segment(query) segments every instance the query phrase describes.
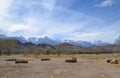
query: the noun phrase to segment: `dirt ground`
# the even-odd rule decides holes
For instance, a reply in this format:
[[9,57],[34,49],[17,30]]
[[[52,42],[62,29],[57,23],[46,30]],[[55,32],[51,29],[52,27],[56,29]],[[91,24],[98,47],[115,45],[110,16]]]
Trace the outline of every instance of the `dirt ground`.
[[[120,64],[115,65],[106,63],[104,60],[105,59],[85,59],[79,58],[77,63],[65,63],[65,59],[68,59],[66,58],[56,58],[56,59],[54,58],[49,61],[42,61],[39,59],[30,59],[30,58],[26,60],[29,60],[29,63],[27,64],[15,64],[14,60],[13,62],[8,61],[4,61],[4,60],[9,57],[2,57],[0,60],[0,78],[120,78]],[[17,58],[21,58],[23,57],[19,57]],[[25,57],[24,59],[26,59]]]

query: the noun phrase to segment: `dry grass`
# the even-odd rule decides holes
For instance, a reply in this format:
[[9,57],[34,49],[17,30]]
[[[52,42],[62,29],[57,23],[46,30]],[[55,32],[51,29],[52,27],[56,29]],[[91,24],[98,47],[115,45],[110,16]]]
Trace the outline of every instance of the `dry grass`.
[[[59,56],[56,54],[51,54],[49,55],[39,55],[38,58],[70,58],[74,57],[77,58],[90,59],[99,59],[112,58],[118,58],[120,56],[117,54],[97,54],[99,55],[93,54],[81,54],[67,55],[63,54],[60,56]],[[30,58],[34,58],[35,56],[31,54],[27,55],[26,57]]]
[[[56,54],[45,55],[41,54],[42,55],[38,55],[37,58],[37,59],[46,58],[54,59],[59,58],[76,58],[89,59],[100,59],[113,58],[119,58],[120,56],[117,54],[97,54],[99,55],[93,54],[79,54],[69,55],[61,54],[61,56],[59,56]],[[25,56],[21,55],[17,55],[5,56],[7,55],[0,56],[0,60],[13,59],[21,59],[32,60],[36,59],[36,56],[33,54],[29,54]]]
[[[112,57],[110,58],[117,57],[117,55],[107,54],[102,54],[98,55],[92,54],[83,54],[79,55],[62,55],[59,57],[56,55],[39,55],[36,59],[34,55],[28,55],[25,57],[22,55],[18,55],[4,56],[0,56],[0,74],[0,78],[119,78],[120,76],[120,64],[114,65],[115,64],[110,64],[106,63],[104,59],[102,58]],[[12,58],[28,60],[33,60],[28,62],[30,63],[26,64],[16,64],[13,62],[5,61],[2,59],[9,59],[7,58]],[[71,57],[76,57],[78,61],[77,63],[65,63],[65,59],[69,58],[73,58]],[[49,58],[53,60],[49,61],[45,61],[47,62],[41,61],[40,62],[40,58]]]

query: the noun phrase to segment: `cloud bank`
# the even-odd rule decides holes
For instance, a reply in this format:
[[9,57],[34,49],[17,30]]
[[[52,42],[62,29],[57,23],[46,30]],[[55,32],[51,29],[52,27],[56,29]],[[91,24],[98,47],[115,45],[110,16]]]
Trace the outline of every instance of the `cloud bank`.
[[[61,4],[57,3],[60,1],[56,0],[5,0],[0,2],[0,22],[0,33],[2,34],[6,34],[12,36],[18,36],[33,37],[31,36],[38,37],[42,37],[47,36],[52,38],[64,40],[63,39],[83,40],[89,41],[100,40],[109,41],[107,40],[113,41],[113,39],[109,39],[111,38],[107,36],[109,36],[113,35],[113,33],[118,35],[118,33],[116,30],[112,30],[112,32],[105,31],[107,30],[111,30],[107,26],[110,24],[102,19],[91,16],[82,12],[75,11],[71,9],[69,9],[63,6],[63,4]],[[113,4],[113,0],[105,0],[98,5],[100,7],[110,6]],[[111,29],[116,26],[116,28],[117,28],[119,24],[113,24],[112,26],[111,24]],[[108,38],[105,39],[105,37],[108,37]],[[72,5],[72,3],[69,4]],[[103,29],[107,29],[105,30]],[[116,36],[115,37],[116,39]]]
[[100,3],[96,5],[94,6],[101,7],[105,7],[112,6],[113,5],[115,0],[104,0],[100,2]]

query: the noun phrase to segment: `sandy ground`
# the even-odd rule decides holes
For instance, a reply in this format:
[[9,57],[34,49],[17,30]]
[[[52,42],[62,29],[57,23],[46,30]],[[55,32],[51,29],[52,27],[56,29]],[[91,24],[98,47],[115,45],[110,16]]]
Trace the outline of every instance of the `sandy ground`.
[[77,63],[65,63],[65,58],[61,58],[51,59],[51,61],[40,61],[40,59],[31,59],[28,64],[15,64],[15,62],[5,61],[4,62],[4,58],[3,57],[0,61],[0,78],[120,78],[120,67],[118,63],[118,65],[114,65],[105,63],[103,59],[92,60],[90,59],[81,59],[79,58]]

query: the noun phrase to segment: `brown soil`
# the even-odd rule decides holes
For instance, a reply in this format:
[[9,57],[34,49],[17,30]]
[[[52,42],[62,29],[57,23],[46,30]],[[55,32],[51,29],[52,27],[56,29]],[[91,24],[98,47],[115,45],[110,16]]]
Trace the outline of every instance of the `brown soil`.
[[6,61],[2,60],[6,58],[7,57],[3,58],[2,59],[0,62],[0,78],[120,78],[120,69],[119,64],[117,65],[109,64],[105,62],[104,61],[103,59],[99,59],[95,60],[91,59],[81,59],[79,58],[77,63],[65,63],[65,58],[56,58],[56,59],[54,58],[49,61],[42,61],[39,59],[34,59],[30,60],[28,64],[15,64],[15,62],[13,61]]

